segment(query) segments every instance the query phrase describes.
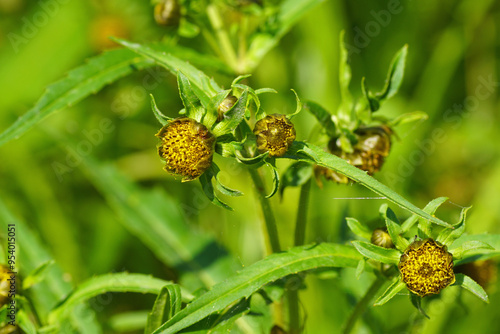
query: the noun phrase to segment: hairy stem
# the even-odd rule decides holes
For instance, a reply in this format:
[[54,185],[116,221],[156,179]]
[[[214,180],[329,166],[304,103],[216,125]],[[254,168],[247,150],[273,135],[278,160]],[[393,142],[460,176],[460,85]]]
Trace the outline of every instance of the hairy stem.
[[368,304],[373,298],[377,293],[382,286],[385,281],[385,277],[377,277],[364,295],[361,300],[359,300],[344,326],[342,333],[345,334],[349,334],[353,329],[355,324],[358,319],[364,312]]
[[257,196],[259,200],[263,213],[266,226],[267,236],[270,245],[270,249],[272,253],[280,252],[281,250],[278,234],[275,217],[269,200],[265,198],[266,194],[264,184],[261,177],[259,173],[256,169],[249,168],[248,170],[255,185],[257,192]]

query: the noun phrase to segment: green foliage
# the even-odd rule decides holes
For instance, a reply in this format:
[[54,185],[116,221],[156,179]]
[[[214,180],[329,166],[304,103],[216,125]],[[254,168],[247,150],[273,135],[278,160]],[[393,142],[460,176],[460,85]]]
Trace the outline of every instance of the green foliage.
[[[102,333],[106,332],[183,333],[272,333],[282,330],[289,333],[357,332],[380,333],[401,331],[433,333],[452,332],[499,332],[498,324],[492,321],[498,308],[498,283],[457,273],[462,264],[488,265],[488,270],[498,269],[500,238],[494,202],[500,182],[494,118],[497,95],[493,61],[477,61],[499,45],[492,39],[497,11],[490,3],[439,4],[421,13],[411,6],[369,10],[369,1],[346,5],[318,0],[250,1],[173,1],[182,8],[171,26],[156,26],[153,8],[165,0],[146,2],[112,0],[99,4],[77,0],[47,12],[47,4],[1,5],[1,30],[6,32],[0,51],[0,83],[2,87],[0,144],[2,151],[0,217],[0,265],[15,257],[18,271],[17,326],[25,333]],[[196,182],[178,182],[163,172],[155,151],[155,131],[177,117],[189,117],[205,125],[216,138],[212,164]],[[479,297],[474,300],[452,288],[428,299],[407,291],[397,268],[401,258],[412,242],[432,238],[453,256],[456,285]],[[254,130],[255,122],[277,112],[292,120],[298,137],[283,157],[270,157],[269,152],[258,152]],[[384,225],[395,248],[383,248],[370,243],[373,229]],[[153,66],[171,73],[158,85],[150,85]],[[384,148],[375,135],[365,142],[365,129],[382,129],[387,136]],[[115,303],[95,307],[100,295],[118,292]],[[6,247],[11,224],[16,226],[15,254]],[[94,126],[101,118],[115,123],[109,132]],[[457,29],[447,17],[472,17]],[[116,49],[99,54],[111,34]],[[112,112],[117,105],[132,112],[119,119]],[[413,34],[417,29],[435,36],[432,43]],[[8,308],[1,306],[0,327],[4,326]],[[395,203],[399,208],[382,204],[377,217],[377,200]],[[352,185],[321,184],[321,178]],[[379,24],[380,32],[372,36],[367,29]],[[38,101],[24,113],[20,110],[41,95]],[[461,31],[473,32],[464,45]],[[457,225],[452,224],[459,212],[455,205],[463,208]],[[282,93],[292,88],[296,101]],[[46,24],[37,24],[41,14],[48,17]],[[448,194],[435,199],[420,209],[435,194]],[[439,25],[425,19],[441,16]],[[371,192],[383,196],[368,202]],[[484,267],[480,277],[492,278]],[[469,317],[456,317],[463,312],[464,303]],[[369,308],[390,302],[375,312]],[[233,103],[220,112],[227,98]],[[291,36],[278,45],[288,31]],[[386,318],[396,310],[400,316]],[[409,107],[424,111],[406,112]]]

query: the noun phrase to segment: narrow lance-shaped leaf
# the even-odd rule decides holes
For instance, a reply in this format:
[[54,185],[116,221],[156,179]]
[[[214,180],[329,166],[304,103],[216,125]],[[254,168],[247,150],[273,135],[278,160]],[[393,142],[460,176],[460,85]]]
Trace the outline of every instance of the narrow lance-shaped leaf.
[[182,303],[182,297],[180,287],[176,284],[168,284],[162,288],[156,299],[152,311],[148,315],[147,324],[144,333],[149,334],[153,332],[157,328],[161,326],[161,324],[167,321],[180,311]]
[[203,191],[208,199],[214,204],[222,208],[232,211],[233,209],[228,205],[220,200],[217,195],[215,191],[212,182],[213,177],[214,179],[214,175],[210,169],[209,169],[199,177],[199,178]]
[[290,186],[295,187],[301,186],[307,182],[311,178],[313,171],[313,167],[310,163],[299,161],[290,165],[285,171],[282,175],[280,185],[280,195],[283,196],[285,188]]
[[373,244],[361,241],[352,241],[352,243],[355,247],[362,255],[366,257],[383,263],[392,264],[398,264],[401,254],[400,252],[394,249],[390,249],[377,246]]
[[467,213],[467,211],[472,207],[467,207],[462,209],[460,217],[459,222],[455,228],[456,229],[445,229],[441,231],[436,239],[436,240],[444,245],[449,246],[465,232],[465,221]]
[[438,225],[449,227],[453,226],[437,218],[430,215],[417,207],[385,185],[380,182],[363,171],[353,166],[343,159],[328,153],[315,145],[298,141],[295,141],[289,150],[286,157],[297,160],[309,161],[321,166],[331,169],[344,175],[357,182],[376,193],[381,195],[403,208],[425,219],[429,220]]
[[191,84],[189,80],[183,73],[179,71],[177,75],[180,96],[185,107],[186,111],[186,116],[195,120],[201,123],[205,110],[200,100],[192,88]]
[[12,125],[0,134],[0,146],[11,140],[19,137],[35,125],[46,117],[57,111],[73,105],[85,98],[95,93],[108,84],[137,70],[153,66],[155,63],[128,50],[119,50],[109,51],[89,59],[87,63],[74,69],[68,73],[67,77],[47,87],[46,91],[32,109],[27,112],[16,120]]
[[221,172],[218,166],[214,163],[212,163],[211,168],[213,174],[216,182],[216,186],[219,191],[225,195],[229,196],[238,197],[243,195],[243,193],[237,190],[232,189],[226,186],[221,182],[220,178],[220,174]]
[[404,251],[409,245],[408,240],[401,236],[401,227],[397,218],[394,212],[386,205],[386,204],[382,205],[380,210],[383,217],[386,223],[387,230],[394,244],[399,251]]
[[22,282],[23,291],[24,290],[28,289],[32,286],[40,282],[45,279],[47,273],[47,269],[49,269],[55,262],[54,260],[51,260],[47,261],[42,264],[27,276]]
[[[427,204],[423,211],[429,213],[433,214],[437,209],[438,207],[448,200],[448,198],[446,197],[440,197],[435,199],[434,199]],[[402,233],[403,234],[410,230],[413,226],[414,224],[418,222],[419,218],[419,216],[414,214],[411,216],[401,225]]]
[[403,80],[405,65],[406,58],[408,50],[408,45],[405,45],[397,52],[392,61],[390,66],[385,85],[384,89],[380,92],[376,94],[379,101],[383,101],[388,99],[395,95],[398,91],[400,87]]
[[[424,239],[432,237],[433,233],[432,234],[433,229],[431,223],[425,219],[419,218],[418,230],[418,234],[420,238]],[[436,211],[442,204],[448,200],[448,198],[446,197],[439,197],[429,202],[424,209],[424,211],[433,216]]]
[[154,115],[155,117],[162,126],[164,126],[170,121],[174,119],[166,116],[161,112],[157,106],[156,102],[153,95],[151,93],[150,95],[151,103],[151,107]]
[[366,226],[360,223],[357,219],[349,217],[347,217],[346,220],[348,226],[353,233],[358,236],[365,239],[369,240],[371,239],[372,231]]
[[375,301],[374,306],[380,306],[386,303],[395,296],[402,290],[406,287],[405,283],[404,283],[398,278],[397,278],[394,283],[390,285],[384,293]]
[[275,195],[278,190],[280,182],[280,179],[278,169],[277,170],[275,159],[268,159],[267,161],[267,165],[271,168],[273,177],[273,186],[272,190],[270,194],[265,196],[266,199],[270,198]]
[[152,59],[175,75],[180,71],[188,78],[191,83],[194,90],[204,106],[208,105],[211,97],[217,94],[217,92],[221,90],[217,84],[202,72],[189,63],[177,57],[170,53],[162,52],[154,49],[150,47],[120,39],[113,39],[118,43],[143,56],[147,58]]
[[303,108],[311,113],[318,121],[323,127],[326,131],[328,136],[332,137],[336,136],[336,129],[335,125],[332,120],[331,115],[328,111],[318,104],[314,102],[310,101],[303,102]]
[[489,299],[487,294],[481,286],[476,282],[468,276],[467,276],[463,274],[455,274],[456,281],[455,281],[454,285],[457,285],[471,292],[478,297],[484,301],[484,302],[489,303]]
[[356,267],[361,257],[354,248],[348,246],[333,244],[319,244],[292,248],[288,251],[274,254],[242,270],[227,280],[216,285],[208,292],[193,301],[169,321],[156,330],[154,334],[170,334],[177,333],[212,314],[222,310],[243,298],[247,298],[265,285],[283,277],[303,271],[320,268],[331,267]]
[[95,296],[109,292],[126,292],[149,293],[158,294],[165,285],[173,283],[146,275],[138,274],[119,273],[117,274],[109,274],[93,277],[78,286],[66,299],[66,300],[49,315],[49,322],[53,324],[60,320],[75,306]]
[[496,250],[492,246],[484,242],[480,241],[468,241],[459,246],[460,247],[454,248],[449,250],[453,255],[454,258],[459,259],[463,258],[463,256],[469,252],[477,250]]
[[410,301],[411,301],[413,306],[424,316],[428,319],[430,319],[430,318],[422,307],[421,303],[422,299],[423,298],[411,292],[410,293]]

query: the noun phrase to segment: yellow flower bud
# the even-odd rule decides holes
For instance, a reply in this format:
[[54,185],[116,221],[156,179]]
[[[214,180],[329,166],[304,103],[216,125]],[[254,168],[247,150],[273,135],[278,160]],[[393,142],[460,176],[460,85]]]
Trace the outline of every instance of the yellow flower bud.
[[410,291],[421,297],[432,294],[436,294],[446,287],[455,282],[455,275],[453,269],[453,257],[447,250],[446,246],[439,244],[432,239],[424,239],[426,240],[416,241],[407,248],[401,257],[398,266],[402,280]]
[[171,174],[183,176],[183,181],[187,181],[195,179],[204,173],[211,166],[215,143],[215,138],[204,125],[199,123],[192,119],[184,117],[173,120],[166,125],[155,135],[162,140],[158,147],[158,152],[161,158],[165,160],[166,164],[164,169]]
[[253,131],[257,138],[257,147],[260,152],[269,152],[269,156],[274,157],[279,157],[284,155],[292,144],[296,137],[296,133],[293,124],[287,119],[285,115],[273,114],[275,115],[269,115],[257,122]]
[[225,113],[229,111],[235,104],[238,100],[234,95],[230,94],[229,94],[218,107],[218,114],[217,121],[221,122],[223,118]]
[[371,242],[375,245],[385,248],[394,248],[394,246],[391,238],[386,229],[378,228],[373,231],[371,238]]

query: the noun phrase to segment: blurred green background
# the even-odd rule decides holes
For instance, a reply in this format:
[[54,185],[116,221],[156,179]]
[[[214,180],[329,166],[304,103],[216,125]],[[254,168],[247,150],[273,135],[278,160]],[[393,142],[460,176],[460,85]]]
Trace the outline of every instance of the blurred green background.
[[[489,0],[398,1],[392,0],[367,0],[349,1],[332,0],[324,2],[308,13],[263,60],[248,82],[253,88],[272,87],[280,93],[261,98],[266,112],[291,113],[295,108],[294,88],[302,99],[314,100],[333,112],[339,103],[338,73],[339,31],[345,29],[353,75],[351,88],[359,93],[361,78],[366,76],[368,87],[381,90],[392,55],[405,44],[410,44],[404,82],[399,94],[384,105],[380,114],[392,116],[416,110],[428,112],[429,120],[398,127],[392,150],[382,171],[375,176],[420,207],[435,197],[446,196],[451,199],[438,212],[438,216],[452,223],[457,221],[461,207],[473,205],[468,221],[468,233],[500,233],[500,162],[499,101],[500,2]],[[159,107],[171,117],[182,108],[174,76],[160,69],[136,73],[113,84],[87,99],[45,120],[19,139],[0,147],[0,196],[10,210],[35,232],[71,281],[76,284],[96,274],[125,271],[150,274],[165,279],[177,279],[178,272],[162,263],[140,239],[124,227],[85,162],[73,160],[66,147],[94,140],[85,156],[114,166],[143,189],[163,189],[178,203],[191,229],[214,238],[230,252],[241,266],[249,265],[265,256],[261,213],[245,171],[228,159],[216,158],[222,169],[228,172],[226,184],[244,192],[245,197],[224,199],[236,210],[228,213],[201,198],[198,182],[182,183],[164,172],[157,156],[155,134],[159,127],[150,110],[148,93],[154,94]],[[33,105],[47,86],[104,49],[114,47],[107,35],[120,36],[136,42],[159,41],[172,31],[155,25],[150,2],[137,0],[51,1],[52,7],[44,7],[50,1],[0,0],[0,131],[4,130]],[[399,296],[385,306],[370,309],[364,319],[381,333],[499,333],[500,325],[497,319],[500,302],[499,284],[495,281],[489,289],[491,304],[487,305],[455,287],[443,291],[442,298],[429,298],[427,306],[431,321],[419,319],[405,296]],[[307,242],[346,242],[353,237],[346,227],[344,218],[350,215],[375,227],[383,224],[378,217],[378,208],[383,200],[344,198],[377,196],[360,186],[325,183],[324,189],[312,186]],[[300,294],[307,320],[306,333],[336,333],[359,297],[366,289],[372,277],[366,273],[358,282],[350,270],[344,270],[335,278],[321,278],[311,275],[306,279],[307,289]],[[287,189],[282,200],[276,195],[272,201],[277,216],[281,242],[284,248],[291,247],[299,189]],[[155,296],[117,294],[97,317],[113,332],[110,319],[122,312],[146,310],[151,307]],[[299,140],[307,139],[316,124],[313,117],[303,112],[295,120]],[[208,51],[198,37],[193,39],[180,38],[179,43],[204,53]],[[227,88],[233,78],[208,72]],[[402,219],[409,215],[393,207]],[[370,333],[363,325],[358,327],[359,333]],[[289,163],[280,160],[278,166],[283,170]]]

